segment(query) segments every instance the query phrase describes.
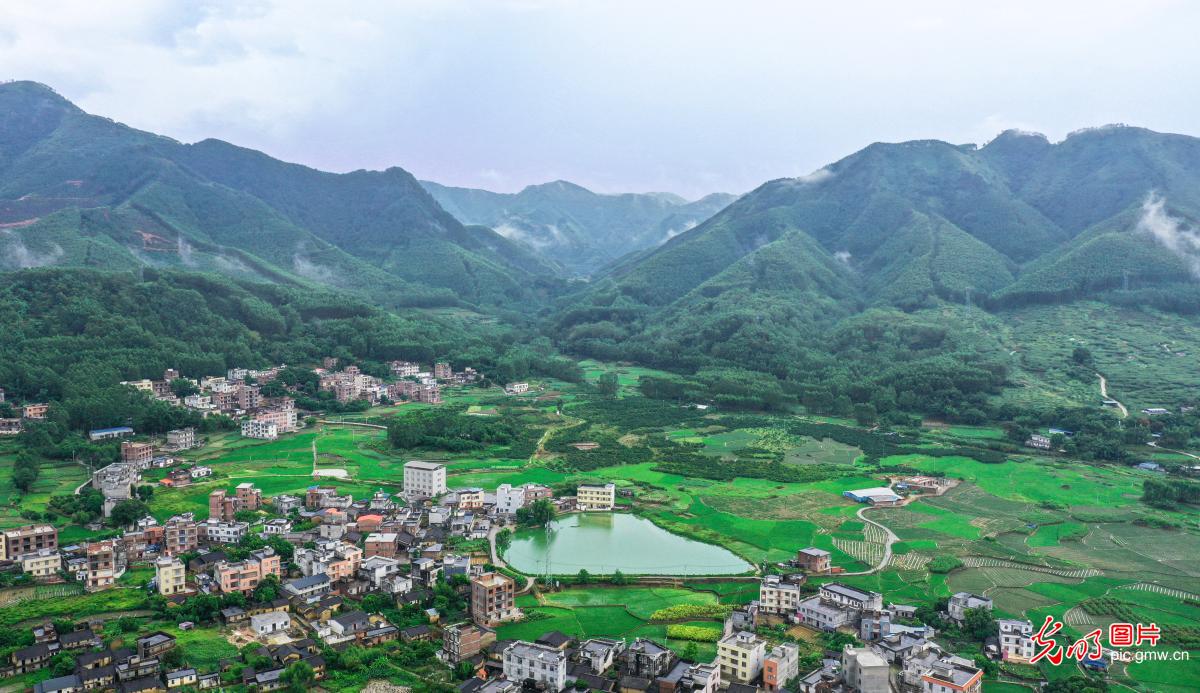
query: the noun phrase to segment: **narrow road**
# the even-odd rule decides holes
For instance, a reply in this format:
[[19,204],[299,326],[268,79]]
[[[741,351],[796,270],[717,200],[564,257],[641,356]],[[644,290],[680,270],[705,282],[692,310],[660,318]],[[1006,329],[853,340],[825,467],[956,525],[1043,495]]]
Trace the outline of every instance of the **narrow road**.
[[[488,534],[489,549],[490,553],[489,559],[492,565],[503,568],[508,566],[499,554],[496,545],[496,537],[501,528],[493,524]],[[516,591],[518,595],[527,593],[532,591],[536,578],[531,576],[526,576],[526,584]]]
[[1184,451],[1165,448],[1160,446],[1154,441],[1149,441],[1147,445],[1166,452],[1178,454],[1186,456],[1190,458],[1200,460],[1200,456]]
[[318,423],[336,425],[356,426],[383,430],[387,430],[387,426],[377,424],[373,424],[361,422],[318,419]]
[[1107,388],[1107,380],[1102,374],[1097,373],[1100,385],[1100,392],[1103,398],[1113,400],[1121,413],[1121,418],[1128,418],[1129,413],[1125,405],[1109,396]]
[[856,511],[856,516],[865,523],[870,524],[882,530],[885,534],[887,538],[884,554],[879,563],[874,567],[865,571],[841,573],[843,576],[866,575],[875,573],[884,569],[889,563],[893,553],[893,545],[898,539],[897,535],[887,527],[877,522],[866,517],[865,512],[873,507],[871,506],[865,506]]

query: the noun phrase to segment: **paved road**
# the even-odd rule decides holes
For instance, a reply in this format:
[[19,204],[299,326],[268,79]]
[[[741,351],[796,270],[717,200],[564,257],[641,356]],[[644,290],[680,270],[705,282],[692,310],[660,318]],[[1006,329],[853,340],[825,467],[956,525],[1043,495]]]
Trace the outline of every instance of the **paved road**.
[[865,506],[856,511],[856,516],[865,523],[873,525],[884,531],[887,538],[884,554],[880,562],[874,567],[865,571],[841,573],[846,576],[873,574],[880,571],[886,567],[890,561],[893,553],[893,545],[898,539],[897,535],[887,527],[877,522],[866,517],[865,512],[870,509],[874,509],[870,506]]
[[1106,378],[1097,372],[1100,384],[1100,391],[1103,398],[1110,399],[1115,402],[1121,413],[1121,417],[1124,418],[1128,417],[1128,410],[1122,403],[1112,398],[1108,395]]
[[1156,448],[1165,452],[1180,454],[1194,459],[1200,460],[1200,456],[1184,451],[1165,448],[1160,446],[1154,441],[1149,441],[1146,445]]
[[[496,535],[500,532],[501,528],[493,524],[489,532],[488,537],[490,556],[490,562],[497,567],[507,567],[507,564],[499,554],[496,545]],[[516,591],[516,594],[524,594],[532,591],[536,578],[532,576],[527,576],[526,583],[521,588]]]

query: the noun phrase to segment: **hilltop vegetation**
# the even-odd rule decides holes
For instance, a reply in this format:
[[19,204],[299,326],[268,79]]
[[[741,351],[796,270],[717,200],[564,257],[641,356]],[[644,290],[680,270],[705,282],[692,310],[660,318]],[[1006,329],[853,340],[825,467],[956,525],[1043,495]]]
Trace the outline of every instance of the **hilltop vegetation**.
[[120,269],[146,266],[198,270],[295,286],[325,286],[356,292],[384,306],[483,305],[496,307],[542,300],[554,285],[555,267],[488,229],[463,226],[440,208],[408,173],[396,167],[383,172],[325,173],[212,140],[186,145],[85,113],[44,86],[24,81],[0,85],[0,260],[0,269],[58,265]]
[[[53,266],[138,272],[146,268],[223,275],[248,292],[251,282],[284,291],[331,290],[392,311],[416,308],[463,311],[476,318],[404,343],[465,344],[458,332],[541,335],[535,358],[515,357],[505,374],[542,368],[573,379],[571,368],[552,353],[634,362],[675,373],[679,379],[652,383],[655,396],[712,400],[731,407],[779,409],[801,404],[816,412],[897,422],[917,413],[970,423],[1003,418],[1002,404],[1016,402],[1045,411],[1068,403],[1094,405],[1094,373],[1061,376],[1060,354],[1079,340],[1098,346],[1095,367],[1106,369],[1115,386],[1151,406],[1193,400],[1200,375],[1154,364],[1144,377],[1128,366],[1155,330],[1174,336],[1171,353],[1188,353],[1200,296],[1194,273],[1200,264],[1187,241],[1200,211],[1200,140],[1121,126],[1080,132],[1055,145],[1040,136],[1006,132],[983,148],[927,141],[872,145],[805,177],[772,181],[737,199],[717,194],[692,203],[667,194],[602,196],[561,181],[507,195],[421,183],[401,169],[328,174],[213,139],[187,145],[86,114],[42,85],[20,82],[0,86],[0,270]],[[1121,309],[1124,325],[1105,320],[1106,332],[1060,315],[1079,330],[1062,336],[1043,320],[1050,307],[1084,303]],[[259,338],[281,332],[279,316],[249,314]],[[589,282],[562,280],[562,276],[591,272]],[[484,351],[502,354],[512,340]],[[1031,323],[1051,333],[1031,334]]]

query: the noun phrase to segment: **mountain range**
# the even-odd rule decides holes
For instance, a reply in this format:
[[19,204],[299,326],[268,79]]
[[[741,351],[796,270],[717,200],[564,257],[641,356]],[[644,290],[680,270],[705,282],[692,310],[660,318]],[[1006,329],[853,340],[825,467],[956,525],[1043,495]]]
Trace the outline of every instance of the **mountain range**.
[[595,274],[622,256],[656,246],[704,221],[736,199],[732,194],[714,193],[690,202],[674,194],[661,193],[601,195],[573,183],[561,181],[529,186],[514,194],[497,193],[483,190],[445,186],[427,181],[421,183],[443,208],[463,223],[487,226],[508,238],[524,243],[560,263],[572,273],[585,276]]
[[483,227],[463,225],[444,211],[410,174],[400,169],[332,174],[276,160],[263,154],[212,139],[189,145],[87,114],[40,83],[16,82],[0,85],[0,264],[8,268],[53,265],[122,269],[153,266],[217,272],[235,277],[299,285],[318,284],[367,295],[382,305],[507,305],[527,302],[552,289],[559,269],[523,246]]
[[[735,391],[750,373],[770,374],[788,397],[843,397],[859,403],[882,391],[880,405],[976,418],[996,395],[1021,383],[1055,379],[1053,361],[1031,355],[1032,325],[1073,319],[1057,307],[1135,311],[1138,321],[1200,348],[1194,316],[1200,309],[1200,233],[1200,139],[1121,125],[1082,130],[1054,144],[1042,135],[1008,130],[981,147],[930,140],[875,144],[805,176],[770,181],[739,197],[717,193],[691,203],[669,194],[600,195],[561,180],[507,194],[422,183],[402,169],[329,174],[213,139],[187,145],[85,113],[41,84],[18,82],[0,85],[0,270],[47,266],[126,270],[150,267],[225,274],[237,280],[342,290],[384,307],[456,307],[536,327],[567,354],[650,364]],[[1051,351],[1125,336],[1099,332],[1091,319]],[[1094,367],[1111,369],[1110,382],[1134,388],[1111,374],[1129,366],[1115,348]],[[1171,393],[1186,391],[1195,379],[1168,374]]]

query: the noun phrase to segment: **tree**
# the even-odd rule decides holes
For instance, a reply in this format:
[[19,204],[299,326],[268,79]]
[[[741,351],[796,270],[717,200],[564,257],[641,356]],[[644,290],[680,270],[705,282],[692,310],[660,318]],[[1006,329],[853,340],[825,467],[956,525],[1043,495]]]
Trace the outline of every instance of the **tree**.
[[628,583],[627,579],[620,570],[615,570],[610,579],[611,584],[616,585],[624,585]]
[[555,519],[557,512],[552,502],[548,499],[543,498],[538,500],[531,504],[517,510],[516,517],[519,524],[531,526],[540,526],[545,525],[551,522]]
[[502,553],[506,551],[511,546],[513,535],[513,533],[511,529],[506,528],[501,530],[496,534],[495,541],[497,550]]
[[681,658],[686,661],[693,662],[699,662],[699,652],[697,643],[693,642],[688,642],[683,649],[681,653]]
[[128,499],[121,502],[114,506],[110,515],[110,520],[113,526],[120,527],[125,527],[134,524],[139,520],[149,514],[149,508],[142,500]]
[[136,491],[138,498],[144,502],[148,502],[154,495],[154,487],[150,485],[142,485],[137,487]]
[[591,580],[591,576],[589,572],[585,569],[581,569],[577,575],[577,583],[581,585],[585,585],[590,584]]
[[40,475],[40,467],[38,459],[27,450],[21,450],[16,459],[12,476],[12,485],[23,493],[28,493]]
[[605,371],[600,376],[597,383],[597,389],[603,397],[613,398],[619,393],[619,377],[614,371]]
[[171,381],[170,386],[172,393],[181,399],[199,393],[199,388],[190,380],[183,378],[178,378]]
[[1089,349],[1082,346],[1076,346],[1072,352],[1072,361],[1076,364],[1083,366],[1091,366],[1093,363],[1093,356]]
[[865,427],[874,425],[877,418],[877,411],[875,406],[869,403],[859,403],[854,405],[853,411],[857,423],[861,426]]
[[75,656],[68,652],[60,652],[51,658],[50,663],[50,668],[55,676],[66,676],[74,672],[76,664],[76,660]]
[[234,519],[239,522],[254,523],[259,519],[259,515],[257,511],[249,510],[237,510],[234,515]]
[[965,609],[962,629],[965,634],[981,642],[996,634],[997,630],[996,622],[990,609],[983,608]]
[[311,686],[315,680],[315,675],[313,669],[307,662],[301,661],[297,661],[287,667],[281,676],[288,693],[305,693]]
[[267,603],[279,598],[279,593],[280,585],[278,577],[274,575],[269,575],[261,580],[252,593],[253,601],[257,603]]

